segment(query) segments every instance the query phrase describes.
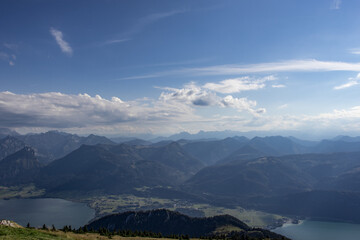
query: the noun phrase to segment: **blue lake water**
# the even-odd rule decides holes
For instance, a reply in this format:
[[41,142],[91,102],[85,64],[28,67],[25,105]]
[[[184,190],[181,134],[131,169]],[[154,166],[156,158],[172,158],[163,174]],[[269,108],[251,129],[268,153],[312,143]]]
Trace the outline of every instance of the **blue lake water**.
[[281,234],[290,238],[293,240],[341,240],[356,239],[360,239],[360,224],[356,224],[333,222],[311,221],[304,221],[299,224],[286,224],[283,226],[271,231]]
[[51,227],[52,223],[57,228],[61,228],[65,225],[70,225],[73,227],[77,228],[85,224],[95,216],[95,211],[87,206],[86,204],[67,201],[62,199],[42,198],[37,199],[20,199],[0,200],[0,219],[5,219],[12,220],[25,227],[29,222],[32,227],[40,227],[44,224]]

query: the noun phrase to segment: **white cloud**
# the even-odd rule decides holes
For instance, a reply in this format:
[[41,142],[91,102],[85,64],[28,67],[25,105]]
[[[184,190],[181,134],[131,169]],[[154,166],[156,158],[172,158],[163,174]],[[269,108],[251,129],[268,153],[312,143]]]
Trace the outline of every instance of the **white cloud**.
[[254,64],[244,65],[221,65],[204,67],[194,68],[184,68],[179,70],[175,70],[153,73],[143,75],[126,77],[121,79],[136,79],[151,78],[178,75],[200,76],[227,75],[238,75],[252,73],[265,73],[288,72],[317,72],[340,71],[351,71],[360,72],[360,63],[341,62],[329,61],[319,61],[314,59],[312,60],[291,60],[279,62],[274,62]]
[[70,56],[73,54],[73,51],[71,47],[68,42],[66,42],[63,38],[63,33],[60,31],[52,27],[51,26],[50,31],[51,35],[53,36],[59,46],[61,50],[61,51]]
[[288,104],[285,104],[278,106],[278,109],[284,109],[288,107]]
[[145,27],[158,21],[162,19],[166,18],[179,14],[186,12],[185,10],[175,10],[173,11],[158,13],[151,14],[140,19],[139,20],[130,30],[122,34],[124,36],[131,36],[142,31]]
[[273,83],[272,88],[285,88],[286,86],[282,84],[274,84]]
[[[130,121],[135,121],[143,119],[154,119],[164,117],[156,106],[151,108],[142,106],[139,102],[125,102],[115,96],[110,100],[104,99],[98,95],[92,97],[87,94],[71,95],[53,92],[47,93],[23,95],[3,91],[0,95],[0,110],[2,117],[0,125],[16,125],[41,126],[74,127],[83,127],[89,125],[96,126],[94,125],[113,124]],[[176,112],[176,108],[169,111],[168,117]],[[16,121],[16,119],[21,119],[21,121]]]
[[204,88],[212,90],[218,92],[226,94],[229,93],[235,93],[243,91],[253,90],[257,90],[265,87],[265,81],[275,80],[276,78],[275,77],[271,75],[260,79],[253,79],[247,76],[238,78],[224,80],[219,83],[207,83],[202,87]]
[[160,100],[168,102],[172,104],[176,103],[180,103],[197,106],[216,106],[224,108],[227,107],[233,108],[240,112],[245,111],[257,116],[261,114],[266,112],[266,110],[262,108],[258,109],[255,108],[257,104],[256,101],[249,100],[246,98],[236,98],[230,95],[223,98],[216,95],[216,93],[203,88],[198,86],[193,83],[191,83],[184,86],[185,87],[180,89],[172,88],[163,88],[166,92],[161,93]]
[[246,98],[234,98],[233,96],[229,95],[228,95],[221,100],[221,104],[225,107],[231,107],[236,109],[241,112],[242,111],[248,111],[255,116],[258,116],[267,112],[265,108],[261,108],[255,109],[256,105],[257,105],[256,101],[249,100]]
[[180,102],[197,106],[208,106],[215,105],[218,101],[219,97],[214,93],[205,90],[200,87],[199,87],[193,83],[191,83],[186,85],[185,84],[184,88],[179,89],[173,88],[162,88],[167,91],[166,92],[162,92],[159,99],[163,101],[168,101],[172,102],[177,101],[175,102]]
[[360,48],[352,48],[354,49],[350,49],[349,52],[356,55],[360,55]]
[[340,85],[336,86],[332,89],[337,90],[348,88],[359,84],[360,78],[360,73],[355,77],[357,78],[349,78],[349,81],[347,83]]
[[121,39],[114,39],[105,41],[102,45],[108,45],[121,43],[131,40],[130,38],[125,38]]
[[[98,95],[92,96],[85,94],[73,95],[53,92],[34,94],[17,94],[9,92],[0,92],[0,126],[21,129],[30,129],[36,131],[43,129],[65,129],[75,132],[85,132],[112,133],[116,132],[127,133],[142,133],[146,132],[157,133],[172,133],[180,131],[217,130],[217,131],[229,129],[244,131],[259,130],[257,131],[296,130],[323,129],[360,130],[360,106],[356,106],[346,109],[335,110],[331,112],[312,115],[271,115],[271,111],[265,115],[265,108],[257,108],[256,101],[245,98],[237,98],[229,95],[222,98],[211,92],[193,84],[189,84],[180,89],[172,88],[165,89],[158,100],[146,99],[140,99],[132,101],[125,101],[117,97],[106,99]],[[237,110],[230,114],[219,114],[210,117],[199,115],[196,109],[201,105],[222,108],[228,108]],[[277,108],[283,109],[289,106],[285,104]]]
[[344,84],[337,86],[334,87],[335,90],[338,90],[351,87],[359,84],[360,83],[356,80],[352,80]]
[[331,7],[329,8],[336,10],[340,9],[340,6],[342,2],[342,0],[333,0],[331,4]]

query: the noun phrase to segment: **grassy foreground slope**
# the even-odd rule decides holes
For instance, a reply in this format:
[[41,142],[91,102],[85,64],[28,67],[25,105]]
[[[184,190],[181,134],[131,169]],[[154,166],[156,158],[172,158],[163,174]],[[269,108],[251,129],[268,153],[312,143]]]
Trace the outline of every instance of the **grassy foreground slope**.
[[[51,239],[60,240],[67,240],[71,239],[75,240],[90,239],[88,240],[103,239],[109,239],[109,237],[100,235],[95,233],[91,233],[77,234],[72,232],[52,231],[36,229],[22,228],[16,228],[5,226],[0,226],[0,240],[14,240],[18,239],[25,240],[53,240]],[[120,240],[158,240],[158,238],[134,237],[130,237],[112,236],[111,239]],[[160,238],[163,240],[168,240],[165,238]],[[173,240],[175,239],[170,239]]]
[[[161,238],[139,237],[126,237],[118,236],[114,235],[110,237],[101,235],[96,233],[85,233],[81,234],[70,232],[55,231],[35,229],[23,228],[17,228],[5,226],[0,225],[0,240],[33,240],[65,240],[104,240],[108,239],[121,240],[160,240],[158,239],[165,240],[175,240],[172,238]],[[260,238],[263,240],[270,240],[270,238]],[[258,238],[252,238],[250,239],[258,240]],[[285,237],[281,239],[286,239]]]

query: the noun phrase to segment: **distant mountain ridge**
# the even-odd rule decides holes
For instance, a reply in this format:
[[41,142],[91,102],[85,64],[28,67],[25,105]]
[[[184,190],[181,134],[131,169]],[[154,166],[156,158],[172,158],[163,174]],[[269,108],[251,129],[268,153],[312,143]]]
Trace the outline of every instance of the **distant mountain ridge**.
[[[13,148],[17,150],[19,149],[19,146],[24,146],[26,145],[32,147],[35,151],[36,155],[41,162],[45,164],[50,162],[58,158],[62,157],[78,148],[83,144],[91,145],[102,144],[116,144],[105,137],[101,136],[97,136],[92,134],[86,137],[81,137],[77,135],[71,134],[55,131],[50,131],[45,133],[35,134],[22,135],[8,136],[0,140],[0,159],[5,156],[7,151],[14,152]],[[7,148],[9,150],[4,150]]]
[[7,156],[12,154],[16,152],[25,147],[25,143],[22,141],[14,137],[11,136],[7,136],[2,139],[0,139],[0,161]]
[[0,126],[0,139],[8,136],[18,136],[21,135],[17,132],[13,130],[6,128],[1,128]]

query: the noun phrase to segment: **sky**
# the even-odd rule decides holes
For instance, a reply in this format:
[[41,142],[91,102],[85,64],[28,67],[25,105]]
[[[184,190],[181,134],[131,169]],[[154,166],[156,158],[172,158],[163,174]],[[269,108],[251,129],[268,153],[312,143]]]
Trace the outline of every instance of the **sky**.
[[126,136],[141,134],[168,135],[180,132],[217,131],[229,130],[245,132],[250,131],[288,132],[295,131],[315,135],[356,135],[360,134],[360,1],[354,0],[226,0],[222,1],[202,0],[193,1],[121,0],[16,0],[1,0],[0,5],[0,127],[10,128],[21,133],[55,130],[81,134],[93,133],[107,135],[114,134]]

